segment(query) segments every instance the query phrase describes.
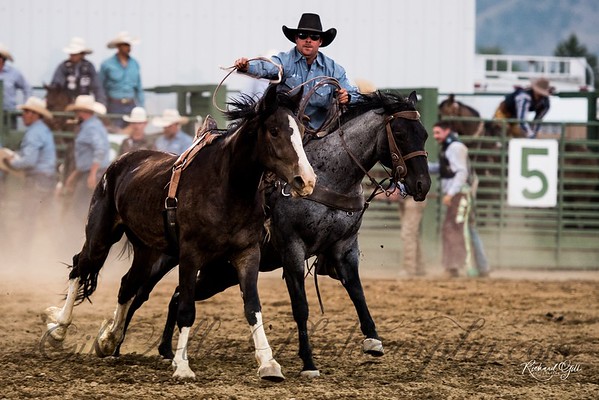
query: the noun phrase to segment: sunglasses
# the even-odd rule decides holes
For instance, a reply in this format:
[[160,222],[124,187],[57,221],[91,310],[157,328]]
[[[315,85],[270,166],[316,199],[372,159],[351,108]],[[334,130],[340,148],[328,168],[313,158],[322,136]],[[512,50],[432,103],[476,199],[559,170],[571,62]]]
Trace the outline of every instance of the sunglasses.
[[303,32],[299,32],[297,35],[298,38],[302,40],[306,40],[308,37],[313,41],[317,41],[321,39],[321,38],[320,34],[310,34]]

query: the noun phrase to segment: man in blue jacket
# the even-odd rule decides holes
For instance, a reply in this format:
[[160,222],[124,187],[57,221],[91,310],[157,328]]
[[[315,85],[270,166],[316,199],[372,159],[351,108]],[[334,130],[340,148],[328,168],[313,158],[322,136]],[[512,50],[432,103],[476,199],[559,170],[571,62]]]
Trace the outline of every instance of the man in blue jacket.
[[[345,69],[329,57],[320,52],[319,48],[328,46],[336,37],[337,31],[334,27],[323,32],[320,18],[317,14],[305,13],[301,17],[297,28],[282,27],[284,35],[296,45],[291,50],[274,55],[271,59],[282,66],[283,70],[282,82],[289,91],[309,81],[302,90],[305,94],[317,84],[318,80],[310,80],[317,77],[331,77],[337,79],[341,87],[337,93],[339,104],[345,104],[358,97],[358,89],[352,85],[346,75]],[[312,95],[304,112],[310,119],[308,123],[310,128],[317,130],[321,127],[326,117],[334,95],[334,88],[329,85],[323,85]],[[261,60],[254,60],[250,61],[246,58],[241,58],[235,61],[235,66],[238,71],[257,78],[275,79],[278,75],[279,69],[271,63]]]

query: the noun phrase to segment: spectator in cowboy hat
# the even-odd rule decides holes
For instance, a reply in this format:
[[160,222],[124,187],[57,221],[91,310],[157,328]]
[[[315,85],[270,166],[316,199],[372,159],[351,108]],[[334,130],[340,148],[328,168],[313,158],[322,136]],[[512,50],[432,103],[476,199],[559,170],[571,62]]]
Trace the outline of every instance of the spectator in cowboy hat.
[[155,145],[155,149],[160,151],[167,152],[179,155],[183,153],[192,143],[192,138],[181,130],[181,126],[188,122],[188,118],[180,116],[179,112],[174,109],[165,109],[161,117],[156,117],[152,119],[152,124],[159,127],[163,128],[163,133],[160,137],[156,139]]
[[[33,229],[37,219],[50,205],[57,182],[57,160],[55,144],[53,135],[43,119],[52,119],[52,114],[47,110],[45,101],[36,97],[29,97],[24,105],[19,105],[18,109],[22,110],[22,117],[24,124],[27,128],[18,151],[2,160],[2,169],[13,171],[23,171],[25,179],[19,202],[22,211],[20,216],[21,222],[28,229]],[[46,213],[43,218],[47,218]]]
[[[338,31],[334,28],[323,31],[319,15],[305,12],[300,19],[297,28],[289,28],[283,24],[282,30],[286,38],[296,45],[287,52],[282,52],[272,57],[273,61],[282,66],[283,70],[282,83],[289,89],[293,89],[305,83],[303,89],[305,94],[316,85],[317,80],[310,80],[318,76],[337,78],[341,87],[338,91],[337,97],[340,104],[344,104],[358,97],[358,91],[350,82],[343,67],[318,50],[322,47],[327,47],[335,38]],[[333,99],[334,89],[330,84],[320,88],[318,94],[311,97],[305,110],[306,114],[309,118],[309,126],[313,129],[319,129],[324,122]],[[261,60],[251,60],[244,57],[235,60],[235,66],[239,72],[258,78],[276,79],[279,72],[278,68],[271,63]]]
[[66,110],[75,112],[80,124],[80,128],[75,140],[75,169],[68,177],[65,184],[65,192],[73,195],[73,208],[76,216],[83,222],[87,214],[90,200],[94,189],[110,162],[110,147],[107,130],[96,114],[102,115],[106,113],[106,107],[97,101],[90,95],[80,95],[75,100],[74,104],[67,106]]
[[[135,106],[144,106],[144,94],[141,80],[140,67],[138,63],[134,58],[130,56],[131,46],[139,43],[139,39],[134,39],[128,32],[124,31],[118,33],[118,35],[108,43],[107,47],[111,49],[116,48],[117,50],[116,54],[106,60],[101,64],[100,73],[100,79],[107,97],[107,107],[108,113],[119,114],[129,114]],[[113,122],[121,128],[125,125],[121,118]]]
[[494,118],[499,119],[518,119],[520,123],[509,124],[508,134],[513,137],[522,137],[535,138],[541,125],[532,126],[526,121],[528,112],[535,112],[534,121],[540,121],[550,109],[550,102],[549,97],[551,93],[550,81],[545,78],[531,79],[531,85],[527,88],[517,87],[515,91],[507,95],[501,103],[495,113]]
[[[32,94],[32,89],[20,71],[13,67],[8,61],[14,62],[14,59],[7,47],[0,43],[0,81],[3,81],[3,109],[6,111],[15,111],[17,103],[17,91],[20,90],[23,95],[23,100],[28,99]],[[9,122],[12,128],[16,130],[17,115],[12,115]]]
[[51,82],[51,86],[59,87],[66,91],[72,103],[78,95],[86,94],[93,94],[98,102],[106,104],[106,98],[96,70],[93,64],[85,58],[85,55],[92,53],[92,50],[86,46],[84,39],[74,36],[62,51],[69,55],[68,59],[60,63],[56,69]]
[[149,149],[152,147],[145,134],[145,129],[148,121],[146,112],[143,107],[136,107],[132,110],[130,115],[126,115],[122,117],[124,121],[128,122],[128,126],[126,129],[128,132],[129,137],[124,140],[120,146],[119,155],[121,155],[127,152],[144,149]]

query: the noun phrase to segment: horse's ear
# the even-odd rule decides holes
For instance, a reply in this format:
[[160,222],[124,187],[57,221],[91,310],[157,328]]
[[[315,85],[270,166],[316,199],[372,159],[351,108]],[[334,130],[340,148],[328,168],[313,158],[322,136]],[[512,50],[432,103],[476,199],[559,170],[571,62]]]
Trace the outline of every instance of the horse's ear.
[[296,113],[298,112],[301,101],[303,96],[304,86],[301,86],[297,92],[296,94],[290,96],[291,103],[294,105],[293,112]]
[[412,91],[408,97],[408,99],[415,107],[416,105],[418,100],[416,91]]
[[260,102],[259,109],[260,113],[265,116],[273,113],[276,109],[278,104],[277,95],[277,85],[271,83],[267,88]]

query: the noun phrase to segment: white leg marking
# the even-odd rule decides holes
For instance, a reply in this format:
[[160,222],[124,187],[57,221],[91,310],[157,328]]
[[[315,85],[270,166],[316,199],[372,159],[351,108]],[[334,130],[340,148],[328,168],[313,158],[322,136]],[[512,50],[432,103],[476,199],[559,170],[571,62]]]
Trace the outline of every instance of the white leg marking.
[[281,381],[285,379],[282,373],[281,368],[277,361],[273,358],[272,351],[265,334],[261,312],[257,312],[256,315],[257,323],[251,327],[252,336],[255,347],[255,356],[259,365],[258,372],[259,378],[275,381]]
[[134,299],[133,297],[132,299],[123,305],[117,304],[113,319],[108,321],[104,321],[100,330],[97,340],[96,353],[100,356],[110,356],[114,353],[118,344],[122,341],[126,316],[129,309]]
[[299,162],[299,166],[301,174],[305,181],[306,187],[310,189],[309,193],[305,194],[310,194],[315,184],[316,178],[315,174],[311,165],[308,160],[303,147],[300,131],[296,121],[292,116],[288,116],[289,124],[293,131],[291,139],[293,147],[298,155]]
[[79,278],[70,279],[66,301],[62,308],[52,307],[47,308],[42,315],[43,322],[46,323],[47,329],[53,339],[59,341],[63,341],[66,335],[67,329],[72,321],[72,314],[76,297],[80,284]]
[[180,379],[195,379],[195,373],[190,369],[187,354],[188,340],[190,329],[190,327],[183,327],[180,331],[179,337],[175,354],[172,364],[176,371],[173,373],[173,377]]
[[366,338],[363,343],[363,352],[371,355],[376,357],[384,355],[384,350],[382,342],[380,340],[372,338]]

